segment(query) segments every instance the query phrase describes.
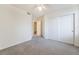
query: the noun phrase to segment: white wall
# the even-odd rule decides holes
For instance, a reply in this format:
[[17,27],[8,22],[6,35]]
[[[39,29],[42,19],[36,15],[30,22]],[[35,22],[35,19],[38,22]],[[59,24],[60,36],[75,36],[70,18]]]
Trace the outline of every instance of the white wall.
[[27,15],[26,11],[13,7],[9,5],[0,5],[0,49],[2,49],[15,45],[26,41],[31,40],[32,36],[32,16],[31,15]]
[[[55,11],[54,12],[52,11],[51,14],[45,15],[45,22],[44,21],[45,31],[44,31],[44,36],[46,39],[56,39],[59,40],[58,35],[59,33],[57,32],[59,29],[57,29],[58,27],[56,26],[56,27],[54,27],[54,28],[50,29],[51,27],[53,27],[54,25],[57,25],[56,17],[59,17],[64,15],[68,15],[73,13],[75,13],[75,42],[74,43],[76,46],[79,46],[79,20],[78,19],[79,18],[78,14],[79,15],[79,13],[77,8],[65,9],[65,10],[63,9],[62,10]],[[54,22],[51,21],[54,20]],[[55,33],[55,35],[52,34]],[[54,38],[53,36],[55,36]],[[53,25],[53,24],[55,24]],[[55,19],[55,20],[54,19]],[[54,31],[53,31],[54,30]]]

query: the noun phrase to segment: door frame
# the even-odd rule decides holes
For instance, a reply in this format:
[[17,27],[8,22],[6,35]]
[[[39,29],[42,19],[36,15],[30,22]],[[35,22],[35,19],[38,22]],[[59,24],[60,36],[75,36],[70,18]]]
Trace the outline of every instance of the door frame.
[[75,45],[75,13],[73,13],[73,32],[72,30],[73,34],[73,45]]
[[[33,30],[32,29],[33,35],[34,37],[34,24],[33,23],[36,22],[37,22],[37,26],[39,21],[40,23],[40,28],[39,32],[40,30],[40,34],[39,36],[37,32],[36,36],[38,36],[42,37],[42,16],[40,16],[38,17],[32,21],[32,28]],[[38,28],[38,26],[36,27]],[[38,31],[38,29],[36,30]],[[41,18],[40,19],[40,17],[41,17]]]

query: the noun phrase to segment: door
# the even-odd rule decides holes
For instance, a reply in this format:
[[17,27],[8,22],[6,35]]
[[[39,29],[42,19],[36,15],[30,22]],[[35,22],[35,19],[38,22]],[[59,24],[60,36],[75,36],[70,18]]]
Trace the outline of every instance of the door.
[[34,22],[34,35],[38,34],[37,33],[37,22]]
[[73,20],[73,14],[69,15],[67,15],[59,17],[58,21],[58,25],[59,29],[58,27],[59,33],[59,40],[63,42],[70,43],[68,44],[73,44],[74,39],[73,38],[74,32],[73,34],[74,31],[73,24],[74,26],[73,22],[74,18]]
[[72,18],[74,18],[74,15],[72,14],[68,15],[66,15],[57,17],[53,18],[55,17],[47,19],[46,22],[46,26],[45,24],[46,28],[46,38],[49,39],[55,40],[67,43],[72,44],[74,44],[75,32],[74,28],[75,28],[74,22],[75,23],[74,21],[76,21]]

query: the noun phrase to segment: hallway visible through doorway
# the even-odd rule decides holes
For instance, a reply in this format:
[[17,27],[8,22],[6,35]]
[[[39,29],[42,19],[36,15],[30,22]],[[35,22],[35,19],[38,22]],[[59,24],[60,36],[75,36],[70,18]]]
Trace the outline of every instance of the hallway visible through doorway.
[[37,36],[41,37],[42,35],[42,20],[43,18],[42,17],[38,17],[34,20],[33,21],[33,36]]

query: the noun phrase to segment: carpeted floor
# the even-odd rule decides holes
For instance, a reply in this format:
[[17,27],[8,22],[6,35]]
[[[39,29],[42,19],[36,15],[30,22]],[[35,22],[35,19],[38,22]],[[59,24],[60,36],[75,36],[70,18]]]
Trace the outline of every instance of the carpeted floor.
[[71,45],[66,44],[56,41],[52,40],[48,39],[50,40],[46,39],[45,39],[37,37],[33,37],[33,39],[27,42],[25,42],[21,44],[14,46],[8,48],[0,51],[0,55],[75,55],[79,54],[79,48],[75,47]]

